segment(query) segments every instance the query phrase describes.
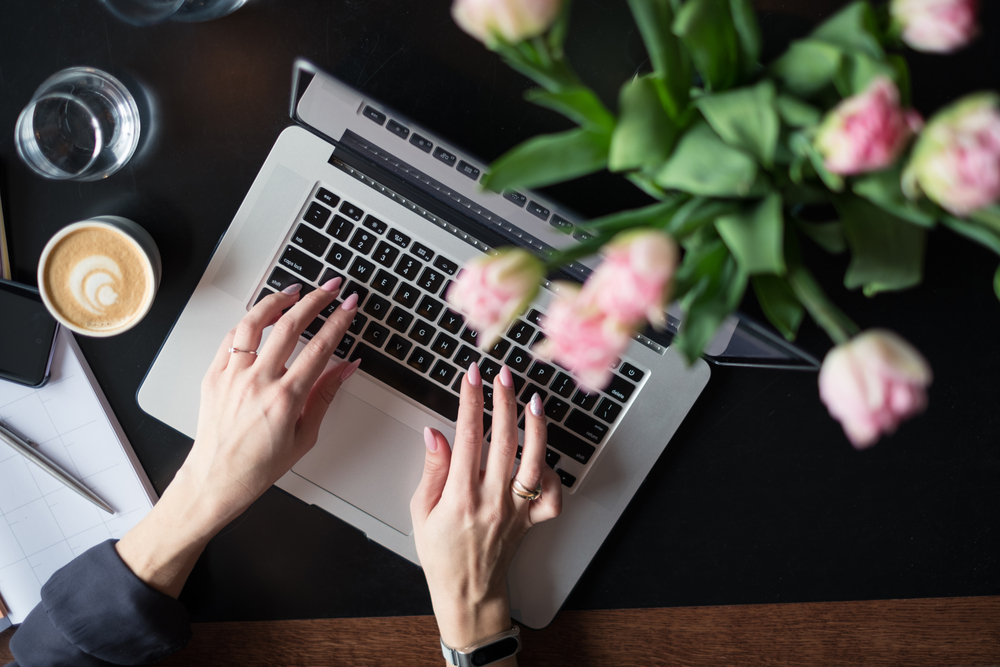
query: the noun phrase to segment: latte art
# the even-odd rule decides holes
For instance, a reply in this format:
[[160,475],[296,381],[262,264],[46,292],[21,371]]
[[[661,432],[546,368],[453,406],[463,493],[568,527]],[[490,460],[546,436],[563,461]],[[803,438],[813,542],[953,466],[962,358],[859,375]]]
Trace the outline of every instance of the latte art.
[[121,281],[122,273],[112,258],[105,256],[97,256],[83,259],[74,267],[69,276],[69,287],[78,304],[92,313],[98,315],[117,302],[119,296],[115,289],[115,284]]

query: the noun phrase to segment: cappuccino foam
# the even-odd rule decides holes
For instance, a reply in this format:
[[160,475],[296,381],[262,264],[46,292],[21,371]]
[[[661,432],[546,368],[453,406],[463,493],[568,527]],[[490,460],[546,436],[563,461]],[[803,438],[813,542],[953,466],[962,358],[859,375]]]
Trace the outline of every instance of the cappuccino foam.
[[59,240],[50,252],[46,262],[44,280],[47,294],[54,307],[62,317],[80,328],[96,331],[114,330],[127,324],[141,313],[152,288],[148,274],[148,259],[123,233],[106,228],[94,226],[76,230]]

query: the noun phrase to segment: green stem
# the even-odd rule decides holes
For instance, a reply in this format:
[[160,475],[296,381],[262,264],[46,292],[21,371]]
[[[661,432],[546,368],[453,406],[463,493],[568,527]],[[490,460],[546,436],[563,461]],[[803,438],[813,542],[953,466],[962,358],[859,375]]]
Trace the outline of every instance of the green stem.
[[825,330],[836,345],[844,344],[860,331],[857,325],[852,321],[829,300],[808,270],[801,266],[789,266],[787,277],[788,282],[796,296],[806,309],[815,322]]

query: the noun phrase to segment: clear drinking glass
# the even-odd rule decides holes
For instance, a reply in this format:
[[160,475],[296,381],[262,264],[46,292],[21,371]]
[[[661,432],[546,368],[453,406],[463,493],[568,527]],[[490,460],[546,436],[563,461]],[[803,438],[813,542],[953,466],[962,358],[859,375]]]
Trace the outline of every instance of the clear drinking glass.
[[207,21],[227,15],[245,4],[246,0],[100,0],[111,12],[119,18],[134,25],[146,26],[169,20],[188,22],[198,22]]
[[90,181],[103,179],[117,171],[125,164],[135,151],[140,133],[139,113],[134,99],[122,83],[108,73],[93,68],[75,67],[60,71],[42,83],[19,117],[15,129],[15,144],[19,157],[38,174],[51,179]]

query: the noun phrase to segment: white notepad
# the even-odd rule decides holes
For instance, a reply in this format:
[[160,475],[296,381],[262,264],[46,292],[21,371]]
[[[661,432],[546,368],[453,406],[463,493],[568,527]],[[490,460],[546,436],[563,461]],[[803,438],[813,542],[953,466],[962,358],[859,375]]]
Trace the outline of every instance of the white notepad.
[[105,513],[0,441],[0,594],[10,610],[10,621],[20,623],[40,600],[40,588],[54,572],[91,547],[110,538],[120,538],[150,511],[157,497],[70,332],[60,330],[48,384],[39,390],[0,381],[0,419],[11,429],[38,444],[40,449],[114,508],[115,515]]

